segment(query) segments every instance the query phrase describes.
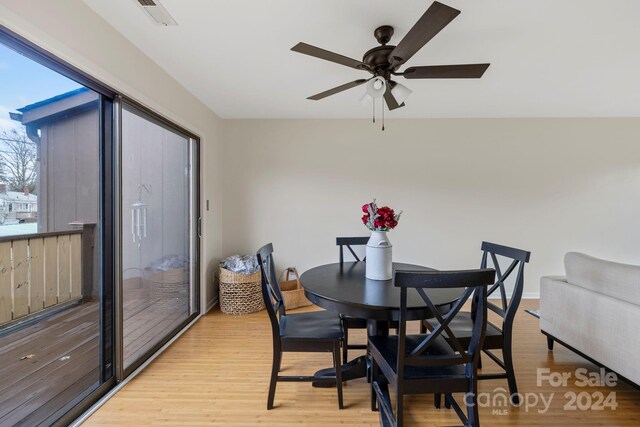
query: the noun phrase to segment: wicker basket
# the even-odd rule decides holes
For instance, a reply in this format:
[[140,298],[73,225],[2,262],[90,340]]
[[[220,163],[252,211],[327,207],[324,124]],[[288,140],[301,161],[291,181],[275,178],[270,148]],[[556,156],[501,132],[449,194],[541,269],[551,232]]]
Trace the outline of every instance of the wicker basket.
[[[295,268],[291,267],[283,271],[283,275],[286,273],[285,279],[279,282],[280,288],[284,301],[285,309],[289,310],[311,305],[313,304],[308,300],[304,294],[304,290],[301,285],[298,272]],[[289,278],[291,274],[295,275],[294,279]]]
[[224,314],[238,315],[247,314],[259,311],[265,308],[261,287],[261,275],[259,271],[252,274],[245,274],[233,272],[224,268],[220,267],[219,280],[219,294],[221,310]]
[[189,307],[189,273],[188,269],[182,268],[176,268],[165,271],[158,271],[151,273],[148,279],[150,290],[151,298],[157,300],[156,307],[162,307],[173,310],[187,311]]

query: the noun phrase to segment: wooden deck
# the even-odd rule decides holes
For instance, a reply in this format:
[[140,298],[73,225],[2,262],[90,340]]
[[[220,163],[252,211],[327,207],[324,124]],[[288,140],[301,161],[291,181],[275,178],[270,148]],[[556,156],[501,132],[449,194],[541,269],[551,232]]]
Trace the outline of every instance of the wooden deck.
[[[0,421],[0,425],[36,425],[77,397],[94,390],[99,384],[99,305],[95,303],[85,303],[65,310],[28,327],[0,336]],[[125,326],[125,362],[132,362],[151,348],[159,338],[173,330],[186,315],[173,312],[157,301],[146,298],[128,298],[124,308]]]

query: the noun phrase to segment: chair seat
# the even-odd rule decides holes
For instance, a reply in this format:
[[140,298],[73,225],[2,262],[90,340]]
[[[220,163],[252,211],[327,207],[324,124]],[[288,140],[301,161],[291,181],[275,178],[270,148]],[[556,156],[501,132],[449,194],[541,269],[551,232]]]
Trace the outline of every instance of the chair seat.
[[282,339],[311,340],[325,339],[330,340],[342,339],[344,336],[340,317],[334,312],[324,311],[319,311],[290,314],[280,317],[280,334]]
[[[444,377],[448,379],[456,378],[466,378],[465,367],[463,363],[458,365],[442,366],[405,366],[404,379],[433,379]],[[383,358],[385,362],[393,371],[397,376],[397,366],[398,336],[371,336],[369,340],[370,349],[374,358],[378,354]],[[429,356],[441,356],[445,355],[453,357],[455,354],[442,336],[438,336],[434,341],[425,351],[422,355],[426,358]],[[407,352],[411,352],[424,340],[427,335],[407,335],[405,340]],[[379,365],[383,363],[376,358]]]
[[[467,346],[472,335],[473,323],[470,312],[459,312],[454,319],[450,322],[449,327],[463,347]],[[503,335],[500,329],[489,321],[487,324],[485,339],[483,347],[485,349],[501,349],[503,346]],[[437,326],[437,322],[430,320],[425,320],[432,328]],[[446,333],[442,334],[446,337]]]

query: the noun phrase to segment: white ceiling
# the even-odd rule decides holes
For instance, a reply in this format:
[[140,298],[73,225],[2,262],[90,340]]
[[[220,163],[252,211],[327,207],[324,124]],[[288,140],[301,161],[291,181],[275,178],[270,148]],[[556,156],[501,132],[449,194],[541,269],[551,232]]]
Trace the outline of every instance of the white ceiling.
[[[309,101],[306,97],[349,81],[368,76],[367,73],[289,51],[300,40],[359,60],[366,50],[377,45],[372,33],[377,26],[388,24],[395,27],[396,33],[390,44],[396,44],[428,7],[431,1],[333,0],[159,0],[178,23],[177,27],[155,26],[137,5],[136,0],[84,0],[87,4],[219,115],[224,118],[342,118],[369,117],[372,109],[357,102],[364,90],[359,87],[320,101]],[[414,91],[404,107],[389,113],[387,117],[617,117],[640,116],[640,0],[441,0],[446,4],[461,10],[461,14],[408,62],[407,66],[487,62],[492,64],[481,80],[400,80]]]

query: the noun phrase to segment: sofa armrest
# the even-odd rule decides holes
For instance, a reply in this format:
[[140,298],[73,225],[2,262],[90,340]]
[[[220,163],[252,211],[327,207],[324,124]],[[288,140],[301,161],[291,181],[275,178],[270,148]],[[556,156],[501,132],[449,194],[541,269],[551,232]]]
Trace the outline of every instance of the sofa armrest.
[[556,301],[561,293],[558,293],[555,288],[559,286],[567,286],[568,284],[565,276],[543,276],[540,280],[540,305],[539,309],[540,319],[540,326],[541,330],[547,330],[549,326],[554,323],[554,311],[563,304],[559,301]]
[[[568,283],[567,280],[566,276],[542,276],[540,280],[541,282],[541,288],[543,283],[545,283],[550,284],[554,282],[559,282]],[[541,298],[542,296],[542,288],[541,290]]]

